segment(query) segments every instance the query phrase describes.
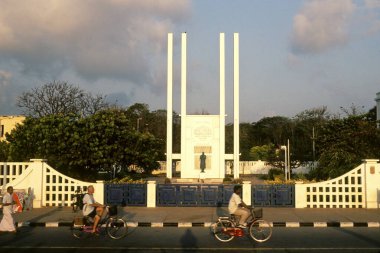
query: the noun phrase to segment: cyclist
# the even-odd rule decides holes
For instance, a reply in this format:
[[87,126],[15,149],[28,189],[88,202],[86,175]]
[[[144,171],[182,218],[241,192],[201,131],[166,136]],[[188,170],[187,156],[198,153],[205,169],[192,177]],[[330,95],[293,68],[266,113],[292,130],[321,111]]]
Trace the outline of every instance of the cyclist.
[[250,214],[249,207],[243,202],[241,198],[242,190],[242,186],[240,185],[235,185],[234,188],[234,192],[231,197],[229,201],[228,209],[230,214],[234,214],[235,215],[240,216],[238,227],[242,228],[246,228],[248,226],[247,225],[246,221]]
[[83,210],[83,214],[84,216],[88,216],[94,219],[93,230],[92,228],[92,233],[96,234],[96,228],[103,214],[105,207],[105,206],[95,201],[94,196],[93,198],[94,189],[93,185],[89,185],[87,189],[87,193],[84,195],[83,200],[83,205],[84,203]]

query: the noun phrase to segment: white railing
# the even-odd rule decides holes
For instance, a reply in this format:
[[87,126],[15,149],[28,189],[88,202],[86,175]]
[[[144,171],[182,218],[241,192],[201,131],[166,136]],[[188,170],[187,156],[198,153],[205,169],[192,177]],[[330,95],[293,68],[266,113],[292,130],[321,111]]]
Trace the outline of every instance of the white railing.
[[[31,159],[31,163],[26,163],[27,167],[17,178],[13,177],[7,176],[7,184],[2,186],[4,190],[8,185],[12,185],[15,190],[23,191],[29,193],[31,199],[32,198],[33,207],[52,206],[68,206],[72,204],[72,200],[75,195],[78,188],[79,188],[86,192],[88,185],[93,185],[95,189],[95,197],[98,202],[103,203],[104,197],[104,181],[98,181],[95,183],[81,181],[64,175],[51,167],[43,159]],[[19,165],[15,164],[16,167],[22,165],[23,163]]]
[[43,206],[67,206],[71,204],[72,200],[75,195],[77,190],[79,189],[85,193],[87,190],[87,186],[91,184],[94,185],[94,183],[86,182],[74,179],[70,177],[64,175],[60,173],[48,165],[46,163],[44,167],[45,168],[45,172],[44,176],[45,180],[45,186],[43,189],[44,200],[43,201]]
[[[337,178],[322,182],[306,184],[296,184],[295,190],[296,202],[296,208],[364,208],[373,207],[374,202],[378,203],[378,199],[374,200],[373,191],[374,190],[380,189],[380,167],[377,160],[372,160],[364,160],[363,164],[341,176]],[[373,182],[369,182],[368,177],[371,177]]]
[[0,184],[1,186],[5,185],[14,180],[22,174],[28,167],[30,163],[28,162],[4,162],[0,163]]

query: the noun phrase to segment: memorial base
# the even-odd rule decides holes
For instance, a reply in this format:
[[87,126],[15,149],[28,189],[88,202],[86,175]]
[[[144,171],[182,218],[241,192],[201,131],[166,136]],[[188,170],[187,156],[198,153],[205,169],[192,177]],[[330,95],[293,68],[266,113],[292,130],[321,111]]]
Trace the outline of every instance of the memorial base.
[[199,180],[200,179],[205,179],[206,177],[206,173],[204,172],[200,172]]

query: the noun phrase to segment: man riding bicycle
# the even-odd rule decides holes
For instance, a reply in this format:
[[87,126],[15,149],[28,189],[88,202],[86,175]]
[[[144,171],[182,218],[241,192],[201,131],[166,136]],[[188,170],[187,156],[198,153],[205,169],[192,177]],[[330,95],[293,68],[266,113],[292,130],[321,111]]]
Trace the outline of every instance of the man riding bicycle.
[[103,214],[105,207],[105,206],[95,201],[94,197],[93,196],[94,191],[95,191],[93,186],[89,185],[87,189],[88,192],[84,195],[83,200],[83,205],[84,203],[83,210],[83,215],[86,216],[90,217],[94,219],[93,230],[92,228],[92,233],[96,234],[96,228]]
[[241,198],[242,190],[242,186],[240,185],[235,185],[234,188],[234,192],[231,197],[229,201],[228,209],[230,214],[233,214],[237,216],[240,216],[238,227],[242,228],[246,228],[247,226],[246,220],[250,215],[249,207],[243,202]]

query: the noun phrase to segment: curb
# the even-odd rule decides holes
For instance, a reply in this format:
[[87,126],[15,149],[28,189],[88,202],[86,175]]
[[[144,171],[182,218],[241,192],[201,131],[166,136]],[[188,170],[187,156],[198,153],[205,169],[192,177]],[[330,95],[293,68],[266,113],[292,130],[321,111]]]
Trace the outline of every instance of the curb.
[[[342,222],[333,221],[329,222],[269,222],[272,227],[284,227],[288,228],[311,227],[317,228],[334,227],[346,228],[359,227],[376,228],[380,228],[380,222]],[[150,227],[154,228],[171,227],[185,228],[194,227],[209,227],[213,226],[214,222],[127,222],[128,227]],[[65,221],[63,222],[16,222],[16,227],[44,227],[48,228],[61,227],[71,227],[73,223],[71,222]]]

